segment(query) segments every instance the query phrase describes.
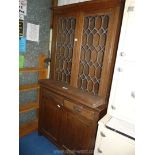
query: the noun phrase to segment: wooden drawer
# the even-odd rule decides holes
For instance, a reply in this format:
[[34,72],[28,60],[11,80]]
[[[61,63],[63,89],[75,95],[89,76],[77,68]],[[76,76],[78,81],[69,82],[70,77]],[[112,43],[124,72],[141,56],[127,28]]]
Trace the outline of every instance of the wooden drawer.
[[66,100],[64,100],[64,107],[65,107],[70,110],[76,112],[85,117],[88,119],[89,119],[93,120],[94,118],[94,112],[85,108],[82,106],[76,104],[70,101]]

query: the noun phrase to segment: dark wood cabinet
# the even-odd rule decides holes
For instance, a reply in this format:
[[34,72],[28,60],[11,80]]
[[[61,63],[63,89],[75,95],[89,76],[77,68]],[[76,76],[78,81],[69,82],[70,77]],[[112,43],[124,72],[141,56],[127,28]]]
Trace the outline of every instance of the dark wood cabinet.
[[95,97],[86,92],[82,92],[82,91],[76,88],[67,85],[63,83],[58,82],[51,80],[41,80],[40,83],[41,88],[40,89],[40,100],[39,123],[39,132],[43,134],[56,143],[59,147],[68,151],[69,152],[73,152],[76,154],[81,154],[82,152],[85,154],[92,154],[94,147],[96,134],[97,124],[98,120],[106,113],[106,108],[105,99],[102,97]]
[[68,5],[58,7],[54,7],[52,50],[50,79],[40,81],[40,100],[39,123],[39,132],[43,134],[58,145],[62,149],[66,150],[68,154],[93,154],[97,129],[97,121],[106,114],[114,66],[120,29],[124,4],[124,0],[96,0],[92,1]]
[[53,29],[52,50],[51,75],[51,79],[66,83],[74,87],[85,91],[95,95],[104,96],[109,97],[111,83],[116,54],[121,22],[122,14],[123,12],[124,0],[96,0],[92,1],[74,4],[56,7],[54,7],[54,20],[53,18],[54,25]]

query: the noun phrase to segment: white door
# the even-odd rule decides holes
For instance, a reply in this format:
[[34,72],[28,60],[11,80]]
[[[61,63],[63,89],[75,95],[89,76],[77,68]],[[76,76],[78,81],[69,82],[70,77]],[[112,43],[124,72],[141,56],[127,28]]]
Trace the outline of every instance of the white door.
[[131,123],[134,123],[135,113],[135,74],[136,76],[135,63],[133,62],[125,62],[120,65],[122,67],[117,67],[116,70],[117,74],[115,77],[115,82],[114,89],[112,93],[113,97],[111,98],[108,110],[112,116],[114,116],[127,121]]
[[108,110],[108,114],[109,114],[120,119],[127,121],[131,123],[134,123],[135,113],[135,88],[136,68],[136,56],[137,50],[136,52],[134,48],[135,40],[135,34],[134,27],[135,29],[134,22],[134,9],[135,11],[134,4],[134,0],[127,0],[126,2],[123,19],[120,38],[117,55],[114,73],[113,79],[110,96]]

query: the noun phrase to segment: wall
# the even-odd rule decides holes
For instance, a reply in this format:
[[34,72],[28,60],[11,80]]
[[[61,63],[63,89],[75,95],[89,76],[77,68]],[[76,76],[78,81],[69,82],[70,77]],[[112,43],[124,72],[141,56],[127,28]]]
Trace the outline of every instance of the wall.
[[69,4],[82,2],[87,1],[91,1],[89,0],[58,0],[58,6]]
[[[24,36],[26,36],[26,29],[27,23],[30,23],[40,25],[39,38],[39,43],[30,41],[27,40],[26,53],[20,53],[21,56],[22,54],[25,58],[25,62],[24,67],[37,67],[38,63],[38,58],[39,54],[46,54],[44,55],[48,56],[49,47],[50,27],[51,9],[50,11],[51,4],[51,0],[27,0],[27,16],[25,16],[24,21]],[[19,103],[21,104],[25,104],[28,102],[35,101],[37,96],[37,91],[35,91],[31,90],[33,91],[21,92],[19,95]],[[36,73],[23,73],[19,75],[19,83],[20,85],[37,82],[38,76],[38,74]],[[35,118],[35,111],[31,111],[26,113],[20,114],[19,120],[21,124],[27,121],[29,121]]]

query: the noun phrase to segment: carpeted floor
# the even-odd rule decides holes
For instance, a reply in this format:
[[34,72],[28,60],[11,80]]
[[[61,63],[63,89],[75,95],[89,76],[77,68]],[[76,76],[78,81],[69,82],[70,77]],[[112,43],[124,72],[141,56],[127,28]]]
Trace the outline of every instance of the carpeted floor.
[[38,133],[36,132],[34,132],[30,134],[23,137],[19,139],[19,155],[63,155],[63,153],[53,144],[47,139],[43,136],[38,136]]

